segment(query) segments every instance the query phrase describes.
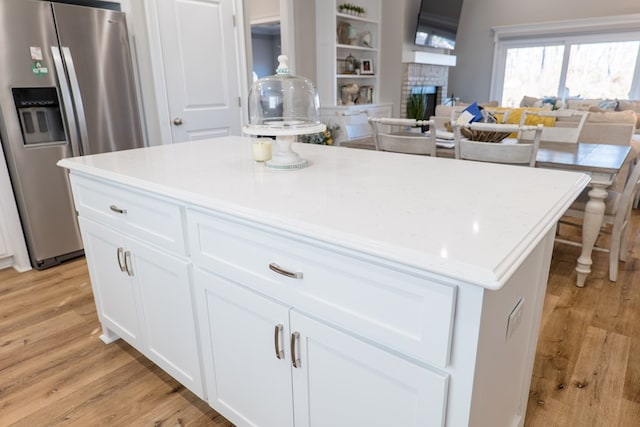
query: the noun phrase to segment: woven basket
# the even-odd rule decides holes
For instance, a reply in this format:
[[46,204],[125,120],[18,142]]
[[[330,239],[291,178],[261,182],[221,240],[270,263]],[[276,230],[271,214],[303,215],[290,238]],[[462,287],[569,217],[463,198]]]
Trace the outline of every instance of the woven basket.
[[[511,132],[485,131],[475,130],[465,127],[461,127],[460,130],[462,136],[468,139],[473,141],[477,141],[495,143],[499,143],[511,134]],[[452,132],[453,130],[451,126],[450,122],[446,122],[445,127],[447,131]]]

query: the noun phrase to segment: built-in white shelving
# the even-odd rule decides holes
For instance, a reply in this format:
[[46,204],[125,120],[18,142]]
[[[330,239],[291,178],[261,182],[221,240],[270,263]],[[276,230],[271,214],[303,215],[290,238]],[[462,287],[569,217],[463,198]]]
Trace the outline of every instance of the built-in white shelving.
[[[344,3],[340,0],[316,0],[317,74],[317,85],[322,106],[374,104],[378,102],[378,93],[379,77],[377,68],[379,61],[381,0],[360,0],[354,5],[364,7],[365,13],[361,15],[353,15],[339,12],[339,5]],[[348,56],[354,57],[359,65],[355,73],[349,73],[344,65]],[[359,91],[355,96],[344,96],[341,87],[358,85]]]
[[[368,117],[390,117],[392,113],[392,104],[379,102],[379,89],[380,77],[379,72],[381,25],[381,0],[353,0],[349,2],[365,9],[365,13],[360,16],[338,12],[342,0],[316,0],[317,82],[321,108],[321,121],[331,125],[338,125],[340,130],[333,140],[336,145],[349,141],[370,140],[370,127],[367,122]],[[345,60],[351,54],[359,63],[359,72],[346,73]],[[342,87],[350,87],[355,94],[348,96],[342,93]]]

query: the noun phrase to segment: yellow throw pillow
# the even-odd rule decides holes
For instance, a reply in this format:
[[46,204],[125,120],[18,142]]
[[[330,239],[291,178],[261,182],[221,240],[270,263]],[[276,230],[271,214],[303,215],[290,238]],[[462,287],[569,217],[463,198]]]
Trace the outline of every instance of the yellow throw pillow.
[[[494,110],[494,114],[501,124],[504,113],[499,112],[508,112],[506,123],[513,124],[519,124],[524,111],[549,111],[542,108],[515,108],[499,107]],[[533,125],[542,124],[545,126],[551,127],[555,126],[555,117],[545,117],[528,115],[525,122],[525,125]]]
[[[520,124],[523,111],[548,111],[547,109],[539,108],[516,108],[500,107],[493,110],[498,123]],[[527,115],[525,125],[536,125],[541,124],[546,127],[554,127],[556,118],[554,117],[547,117]],[[513,138],[517,137],[516,133],[509,136]],[[503,121],[503,117],[506,112],[506,121]]]

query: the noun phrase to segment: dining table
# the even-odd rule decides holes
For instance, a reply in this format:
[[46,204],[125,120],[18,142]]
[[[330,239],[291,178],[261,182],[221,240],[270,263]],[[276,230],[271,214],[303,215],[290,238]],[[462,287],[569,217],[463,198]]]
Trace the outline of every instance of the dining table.
[[[592,254],[600,229],[603,225],[605,213],[605,201],[608,196],[608,189],[614,184],[616,177],[630,160],[631,147],[627,145],[619,145],[603,143],[562,143],[541,141],[537,154],[535,167],[582,172],[590,176],[590,180],[588,193],[589,199],[585,208],[585,213],[582,225],[581,252],[575,269],[577,273],[576,286],[584,287],[587,278],[591,272]],[[438,144],[437,157],[454,157],[453,145],[446,140]]]
[[541,143],[536,158],[536,167],[579,171],[588,174],[591,178],[588,191],[589,199],[585,207],[585,212],[582,227],[582,249],[576,265],[577,278],[576,285],[582,288],[591,270],[593,249],[604,221],[605,211],[605,201],[608,195],[608,188],[612,186],[617,175],[630,159],[631,146],[625,145],[576,143],[578,144],[556,143]]

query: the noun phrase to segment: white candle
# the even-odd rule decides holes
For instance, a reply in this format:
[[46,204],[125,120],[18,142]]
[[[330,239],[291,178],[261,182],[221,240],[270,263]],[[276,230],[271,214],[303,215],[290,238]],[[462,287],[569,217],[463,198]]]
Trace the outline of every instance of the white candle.
[[267,140],[261,140],[253,142],[252,149],[253,155],[253,159],[258,162],[263,162],[271,159],[272,155],[271,152],[271,142]]

